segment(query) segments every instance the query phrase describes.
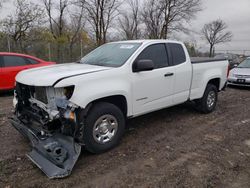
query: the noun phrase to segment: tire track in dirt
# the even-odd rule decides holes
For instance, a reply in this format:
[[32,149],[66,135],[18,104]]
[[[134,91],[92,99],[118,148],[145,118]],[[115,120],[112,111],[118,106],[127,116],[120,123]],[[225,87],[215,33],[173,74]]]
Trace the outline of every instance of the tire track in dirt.
[[[25,187],[125,187],[206,187],[250,187],[250,165],[249,157],[250,149],[246,144],[246,140],[250,140],[249,119],[250,92],[247,90],[228,89],[228,92],[221,92],[217,109],[214,113],[207,115],[199,114],[192,109],[190,105],[183,105],[164,110],[128,121],[129,128],[121,144],[116,148],[108,152],[101,155],[92,155],[86,152],[83,152],[71,176],[62,180],[48,180],[43,173],[28,160],[24,155],[29,149],[28,144],[17,133],[11,134],[12,129],[8,123],[4,124],[0,129],[0,142],[7,144],[11,149],[8,150],[17,152],[10,154],[4,153],[7,157],[0,163],[3,167],[3,177],[0,172],[0,185],[7,185]],[[10,139],[16,139],[19,144],[14,144]],[[1,130],[7,135],[1,140],[2,134]],[[16,159],[21,157],[21,161]],[[0,159],[3,157],[1,152]]]

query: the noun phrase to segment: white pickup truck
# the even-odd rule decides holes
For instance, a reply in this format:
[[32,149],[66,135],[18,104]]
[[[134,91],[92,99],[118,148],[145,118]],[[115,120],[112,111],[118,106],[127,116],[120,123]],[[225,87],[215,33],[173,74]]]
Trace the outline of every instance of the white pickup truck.
[[206,59],[191,60],[184,44],[180,42],[164,40],[140,40],[136,41],[124,41],[105,44],[96,49],[75,63],[53,65],[47,67],[25,70],[17,75],[15,95],[13,102],[15,107],[15,113],[11,120],[14,127],[30,139],[33,149],[27,156],[51,178],[57,178],[69,175],[80,153],[82,145],[92,153],[99,153],[109,150],[118,144],[124,132],[126,119],[131,118],[188,101],[194,101],[201,112],[208,113],[215,109],[218,91],[222,90],[226,83],[228,71],[228,61],[224,60]]

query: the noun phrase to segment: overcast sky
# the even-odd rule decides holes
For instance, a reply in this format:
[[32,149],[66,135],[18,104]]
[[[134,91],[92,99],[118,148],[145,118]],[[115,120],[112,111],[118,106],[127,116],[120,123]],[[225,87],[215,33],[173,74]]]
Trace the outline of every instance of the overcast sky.
[[[233,33],[233,37],[232,42],[216,46],[216,50],[239,50],[239,53],[241,53],[245,50],[249,50],[247,54],[250,54],[250,0],[203,0],[203,11],[197,14],[196,20],[192,21],[191,26],[195,31],[199,32],[205,23],[209,22],[218,18],[223,20],[228,24],[228,29]],[[200,47],[204,49],[204,42],[202,42],[199,36],[195,35],[185,36],[186,40],[196,40]],[[208,47],[205,48],[208,49]]]
[[[193,31],[199,32],[205,23],[218,19],[222,19],[226,22],[228,26],[228,30],[230,30],[233,34],[233,40],[229,43],[218,45],[216,46],[216,50],[227,50],[231,51],[236,50],[235,53],[243,53],[243,50],[249,50],[245,52],[250,55],[250,4],[250,0],[202,0],[203,6],[203,11],[197,14],[196,19],[190,23],[190,29],[195,30]],[[187,36],[183,35],[177,35],[176,39],[188,41],[192,42],[196,42],[199,49],[203,51],[208,49],[208,45],[203,41],[202,41],[200,36],[193,33]],[[14,9],[12,3],[7,3],[1,11],[0,16],[3,17],[7,15],[11,11]]]

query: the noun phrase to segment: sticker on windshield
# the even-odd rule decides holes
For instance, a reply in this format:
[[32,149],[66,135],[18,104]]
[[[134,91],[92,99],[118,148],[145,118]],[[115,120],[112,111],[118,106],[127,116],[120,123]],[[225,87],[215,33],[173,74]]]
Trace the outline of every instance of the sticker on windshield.
[[131,49],[135,46],[133,45],[121,45],[120,48],[123,49]]

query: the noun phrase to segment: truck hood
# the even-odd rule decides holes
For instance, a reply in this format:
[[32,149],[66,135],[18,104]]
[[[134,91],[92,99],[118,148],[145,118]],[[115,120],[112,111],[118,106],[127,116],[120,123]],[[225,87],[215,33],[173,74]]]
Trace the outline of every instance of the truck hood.
[[28,85],[35,86],[52,86],[58,82],[64,79],[75,76],[97,72],[107,70],[112,68],[108,67],[105,67],[92,65],[76,63],[67,63],[69,64],[64,64],[54,65],[43,67],[35,68],[23,71],[17,74],[16,79],[17,82]]
[[250,68],[235,68],[230,71],[232,74],[243,75],[250,75]]

